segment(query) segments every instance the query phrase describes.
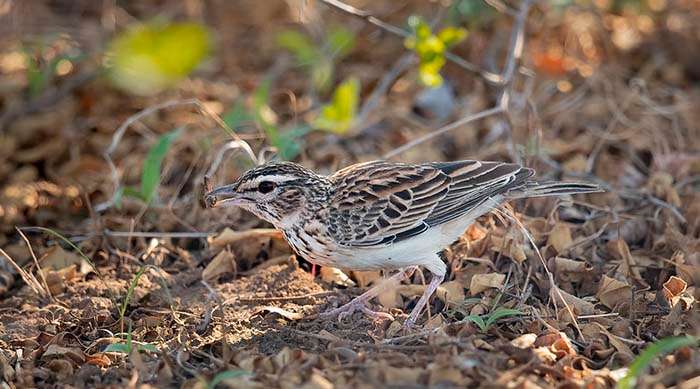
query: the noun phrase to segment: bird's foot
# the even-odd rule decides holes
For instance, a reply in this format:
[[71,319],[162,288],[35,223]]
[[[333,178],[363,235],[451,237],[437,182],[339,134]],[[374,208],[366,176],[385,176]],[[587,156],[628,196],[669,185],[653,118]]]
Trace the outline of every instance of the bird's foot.
[[393,320],[393,316],[387,313],[374,311],[370,309],[366,306],[367,302],[365,299],[356,298],[348,303],[340,307],[322,313],[318,316],[323,319],[330,319],[338,316],[338,322],[358,311],[361,311],[370,317],[376,320],[384,319]]
[[409,331],[415,324],[421,313],[424,307],[426,307],[428,303],[430,298],[440,284],[444,279],[444,275],[436,276],[434,274],[429,284],[426,288],[423,294],[410,314],[407,320],[404,322],[403,327],[405,331]]

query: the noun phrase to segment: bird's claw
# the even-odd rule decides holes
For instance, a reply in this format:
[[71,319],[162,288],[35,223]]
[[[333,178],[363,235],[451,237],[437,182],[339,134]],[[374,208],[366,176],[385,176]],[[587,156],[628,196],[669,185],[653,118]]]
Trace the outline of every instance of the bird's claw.
[[366,315],[376,320],[386,319],[389,320],[394,320],[393,316],[387,313],[374,311],[370,309],[366,306],[364,301],[352,301],[342,306],[320,314],[319,317],[322,319],[329,319],[337,316],[339,321],[343,321],[347,317],[358,311],[362,311]]

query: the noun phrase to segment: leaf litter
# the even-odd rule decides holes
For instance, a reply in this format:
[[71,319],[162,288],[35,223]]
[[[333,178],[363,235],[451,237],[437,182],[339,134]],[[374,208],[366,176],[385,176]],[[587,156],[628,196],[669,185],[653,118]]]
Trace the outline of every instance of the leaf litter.
[[[216,184],[231,180],[251,165],[240,153],[217,159],[217,150],[231,140],[217,121],[186,104],[170,104],[168,110],[152,110],[135,120],[105,160],[103,153],[111,147],[115,130],[135,115],[165,102],[194,97],[218,116],[261,86],[273,62],[281,69],[265,105],[277,113],[276,121],[292,122],[319,102],[308,96],[302,79],[270,48],[276,23],[297,23],[299,15],[282,3],[264,8],[245,2],[235,6],[217,3],[211,28],[219,34],[221,47],[234,47],[180,86],[152,97],[130,97],[109,88],[100,79],[80,84],[49,107],[4,123],[0,138],[0,248],[0,378],[8,387],[50,386],[302,387],[316,388],[393,386],[608,387],[636,382],[644,387],[686,386],[698,381],[700,318],[700,219],[698,117],[697,63],[675,47],[697,47],[697,33],[672,28],[697,13],[679,2],[651,15],[581,7],[529,15],[525,63],[537,74],[516,87],[508,123],[522,158],[545,178],[597,177],[609,192],[566,199],[535,199],[513,203],[514,215],[531,235],[536,251],[512,221],[494,214],[482,217],[444,254],[450,272],[414,332],[402,333],[401,324],[426,285],[421,273],[379,296],[371,305],[395,318],[375,321],[359,313],[340,321],[318,319],[316,313],[350,300],[371,283],[381,282],[385,274],[320,269],[293,255],[278,233],[241,210],[211,211],[198,204],[210,166],[217,165]],[[300,162],[326,174],[354,162],[377,158],[436,127],[434,122],[409,113],[419,90],[411,71],[398,75],[365,123],[353,123],[346,113],[332,128],[354,130],[345,136],[311,133],[304,136]],[[496,116],[468,125],[405,151],[404,160],[476,158],[502,160],[513,158],[512,144],[502,136],[505,121]],[[400,39],[380,35],[360,23],[354,47],[334,70],[340,80],[357,78],[359,100],[404,52]],[[456,93],[456,118],[489,106],[492,98],[488,84],[448,61],[442,74]],[[450,49],[475,63],[499,50],[480,46],[499,39],[490,29],[473,28],[465,42]],[[398,26],[412,14],[431,15],[425,3],[413,1],[397,11],[381,1],[372,8]],[[2,107],[26,104],[18,70],[2,74]],[[108,205],[114,191],[112,161],[121,185],[139,189],[140,196],[123,196],[120,210]],[[242,124],[235,130],[258,150],[264,148],[260,130]],[[70,239],[71,244],[53,234],[24,228],[32,252],[14,227],[44,226]],[[339,25],[356,26],[347,15],[312,6]],[[625,29],[644,42],[630,50],[619,31]],[[511,28],[508,17],[493,20],[495,30]],[[57,21],[55,10],[43,6],[35,12]],[[74,73],[94,71],[88,62],[75,64]],[[153,145],[164,145],[151,153],[150,168],[143,164]],[[18,47],[3,47],[2,57],[10,56]],[[646,33],[650,19],[658,34]],[[81,15],[92,24],[95,12]]]

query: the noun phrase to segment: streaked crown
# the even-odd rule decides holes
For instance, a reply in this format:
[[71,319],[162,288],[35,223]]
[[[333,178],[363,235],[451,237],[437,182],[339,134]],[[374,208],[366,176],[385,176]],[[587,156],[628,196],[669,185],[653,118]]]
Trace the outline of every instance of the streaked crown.
[[271,162],[247,171],[232,184],[220,187],[213,190],[205,195],[207,203],[214,204],[223,204],[240,206],[278,227],[293,225],[302,211],[306,209],[310,203],[321,201],[326,198],[330,189],[330,182],[324,177],[316,174],[310,170],[290,162]]

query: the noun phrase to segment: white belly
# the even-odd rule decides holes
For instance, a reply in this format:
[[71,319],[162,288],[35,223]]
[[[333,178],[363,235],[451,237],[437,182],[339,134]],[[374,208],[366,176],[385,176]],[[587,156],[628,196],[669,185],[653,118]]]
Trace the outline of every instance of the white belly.
[[[486,203],[457,219],[429,229],[419,235],[392,244],[384,247],[348,247],[336,246],[335,249],[329,250],[331,245],[314,242],[309,245],[311,250],[298,250],[308,260],[319,265],[351,270],[390,270],[404,268],[410,266],[421,265],[426,267],[432,272],[437,274],[444,273],[444,265],[437,254],[457,240],[473,222],[478,217],[486,213],[500,203],[501,197],[497,196]],[[294,246],[299,243],[290,241]]]

